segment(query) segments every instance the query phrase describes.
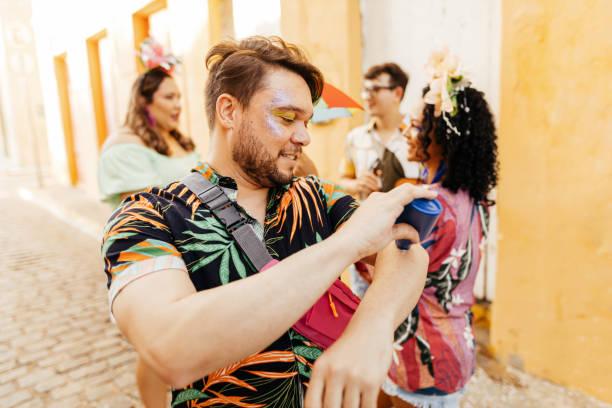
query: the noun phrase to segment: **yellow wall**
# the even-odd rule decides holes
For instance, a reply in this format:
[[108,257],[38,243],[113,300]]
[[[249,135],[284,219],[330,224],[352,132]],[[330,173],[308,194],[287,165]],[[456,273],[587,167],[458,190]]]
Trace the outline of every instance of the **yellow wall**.
[[570,387],[578,388],[599,398],[612,402],[612,218],[610,183],[612,179],[612,40],[612,3],[608,1],[503,0],[500,136],[501,179],[499,189],[499,265],[496,296],[492,313],[492,341],[497,353],[528,371]]
[[[325,79],[358,101],[361,87],[361,20],[358,0],[315,0],[305,1],[281,0],[281,30],[284,39],[297,44],[307,51],[312,62],[323,72]],[[339,163],[344,151],[344,140],[347,133],[353,128],[363,123],[363,114],[359,113],[355,117],[337,119],[326,124],[312,125],[310,130],[311,144],[305,150],[312,158],[317,166],[320,176],[335,181],[339,176]]]

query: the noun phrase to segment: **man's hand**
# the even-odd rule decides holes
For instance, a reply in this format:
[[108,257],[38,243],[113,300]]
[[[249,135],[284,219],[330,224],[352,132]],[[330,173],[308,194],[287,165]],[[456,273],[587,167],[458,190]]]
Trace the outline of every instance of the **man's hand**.
[[419,244],[413,244],[408,251],[398,250],[394,243],[390,243],[377,257],[373,282],[342,336],[316,360],[305,401],[306,408],[375,408],[378,394],[390,366],[394,330],[408,315],[417,302],[424,286],[429,259],[426,251]]
[[357,193],[366,197],[370,195],[373,192],[380,190],[380,178],[372,172],[368,172],[362,174],[358,177],[353,180],[353,192]]
[[379,251],[391,241],[399,239],[409,239],[413,242],[419,242],[418,234],[414,228],[407,224],[395,224],[396,219],[401,213],[405,205],[418,198],[432,199],[438,196],[436,192],[409,184],[404,184],[386,193],[372,193],[367,200],[363,201],[360,207],[336,234],[351,243],[350,249],[356,251],[356,260],[364,258]]
[[389,319],[375,319],[367,323],[369,328],[349,326],[340,338],[327,350],[319,357],[315,363],[305,400],[305,408],[375,408],[378,394],[390,365],[393,339],[393,326]]
[[[422,280],[422,285],[418,287],[419,297],[425,282],[426,273],[429,263],[429,255],[425,249],[416,240],[411,246],[409,250],[404,250],[398,249],[394,242],[389,243],[386,247],[377,254],[373,277],[374,280],[381,279],[404,279],[412,284],[417,283]],[[403,316],[398,324],[402,322],[406,316]],[[417,297],[413,303],[416,304]]]

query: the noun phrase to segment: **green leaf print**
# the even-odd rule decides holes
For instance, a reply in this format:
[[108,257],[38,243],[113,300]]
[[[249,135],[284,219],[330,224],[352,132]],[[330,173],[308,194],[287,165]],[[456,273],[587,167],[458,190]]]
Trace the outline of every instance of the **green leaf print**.
[[271,245],[285,238],[282,236],[279,237],[273,237],[266,240],[266,245]]
[[307,366],[298,361],[298,371],[299,373],[307,378],[310,378],[311,376],[311,369]]
[[108,250],[108,249],[114,242],[115,241],[119,239],[129,238],[129,237],[138,234],[135,232],[121,232],[123,233],[118,233],[106,239],[102,248],[102,254],[105,256]]
[[202,258],[198,261],[191,267],[191,271],[194,272],[214,261],[216,259],[223,253],[222,251],[218,251],[218,252]]
[[[198,220],[194,220],[188,219],[189,222],[193,224],[200,229],[205,231],[208,230],[213,230],[224,238],[229,238],[229,235],[221,223],[215,217],[211,215],[211,216]],[[190,232],[188,229],[186,233]]]
[[273,258],[278,259],[279,257],[278,253],[271,247],[267,247],[268,252]]
[[136,253],[147,256],[153,258],[153,257],[169,255],[169,252],[159,248],[151,246],[147,247],[143,247],[138,245],[136,245],[123,252],[129,252]]
[[298,355],[302,356],[310,360],[315,360],[322,354],[322,350],[316,347],[300,346],[295,346],[293,349],[294,353]]
[[184,231],[185,235],[189,235],[198,240],[206,242],[207,241],[218,241],[220,237],[219,234],[215,233],[198,233],[188,230]]
[[181,252],[202,252],[208,255],[200,259],[189,267],[192,273],[209,264],[221,257],[219,269],[219,276],[221,284],[227,284],[230,280],[231,264],[241,278],[247,278],[247,272],[246,266],[249,265],[241,257],[235,242],[218,220],[211,216],[209,217],[188,221],[206,232],[204,233],[198,233],[190,230],[184,232],[191,237],[179,245]]
[[291,340],[298,340],[302,341],[309,342],[310,340],[300,334],[296,332],[292,329],[290,329],[289,332],[288,331]]
[[279,256],[272,246],[275,243],[285,238],[281,236],[282,237],[276,237],[268,238],[265,242],[266,248],[271,256],[275,258],[279,258]]
[[229,244],[220,244],[198,243],[193,243],[191,244],[184,244],[179,247],[184,251],[200,251],[209,253],[221,250],[225,250]]
[[103,236],[107,236],[105,235],[117,224],[122,220],[128,216],[126,215],[120,215],[115,218],[110,220],[105,227],[103,231]]
[[210,398],[212,397],[203,392],[196,389],[192,389],[190,388],[179,393],[176,398],[172,404],[172,408],[184,402],[200,398],[202,399],[206,398]]
[[246,270],[238,252],[235,245],[231,245],[233,246],[230,246],[230,251],[232,259],[232,262],[238,274],[241,278],[246,278],[247,276]]
[[219,274],[221,283],[224,285],[228,283],[229,283],[229,277],[230,273],[229,264],[229,251],[224,251],[224,252],[221,260]]

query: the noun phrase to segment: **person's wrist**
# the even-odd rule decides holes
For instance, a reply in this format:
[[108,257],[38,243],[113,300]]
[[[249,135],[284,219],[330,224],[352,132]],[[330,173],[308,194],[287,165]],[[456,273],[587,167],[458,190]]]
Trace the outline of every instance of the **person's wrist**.
[[356,262],[361,259],[358,248],[353,244],[354,240],[351,239],[349,230],[347,229],[345,225],[338,230],[328,238],[337,254],[344,257],[348,265],[352,264]]
[[[405,283],[404,279],[397,280],[397,275],[392,271],[384,271],[377,268],[374,273],[373,279],[361,304],[366,306],[363,311],[364,315],[368,315],[365,319],[370,319],[374,318],[382,325],[387,325],[391,327],[391,331],[395,329],[395,324],[399,315],[403,314],[403,298],[399,297],[389,297],[394,292],[394,288],[401,287]],[[386,305],[382,308],[376,305],[380,305],[381,299]],[[407,316],[401,316],[401,321]],[[371,304],[371,307],[366,305]]]
[[375,307],[372,304],[372,307],[368,306],[368,302],[364,298],[349,324],[350,326],[352,324],[351,330],[367,330],[368,332],[385,333],[392,334],[396,327],[395,328],[396,315],[390,310],[385,310],[386,308]]

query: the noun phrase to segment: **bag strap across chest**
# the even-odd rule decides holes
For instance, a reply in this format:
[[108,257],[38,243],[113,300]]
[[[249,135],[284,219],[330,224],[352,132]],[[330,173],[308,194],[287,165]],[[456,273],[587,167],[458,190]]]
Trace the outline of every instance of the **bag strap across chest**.
[[252,227],[240,213],[233,202],[218,185],[214,184],[201,174],[197,172],[193,172],[182,180],[183,184],[189,188],[198,198],[203,204],[223,225],[229,234],[231,234],[242,250],[258,271],[274,259],[269,254],[264,244],[257,236]]

